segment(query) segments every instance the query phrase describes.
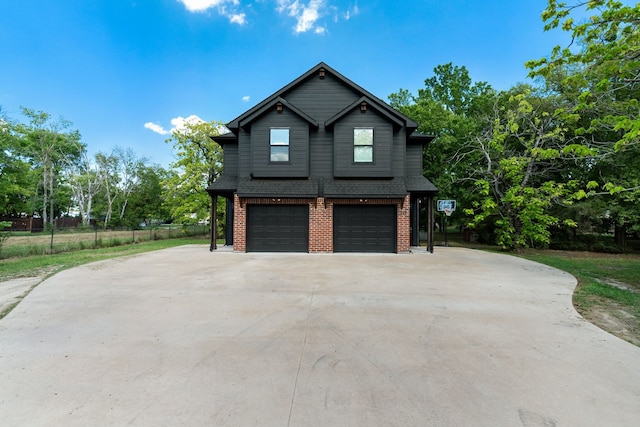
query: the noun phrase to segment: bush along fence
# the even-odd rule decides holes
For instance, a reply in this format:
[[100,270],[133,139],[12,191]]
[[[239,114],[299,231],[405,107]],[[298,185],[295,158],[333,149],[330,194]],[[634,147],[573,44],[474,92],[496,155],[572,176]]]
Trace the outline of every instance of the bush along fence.
[[0,259],[6,258],[39,255],[43,255],[80,250],[119,246],[153,240],[210,235],[209,225],[171,225],[158,226],[141,228],[137,229],[130,228],[105,229],[97,227],[80,228],[74,227],[55,227],[37,232],[2,232],[0,239]]

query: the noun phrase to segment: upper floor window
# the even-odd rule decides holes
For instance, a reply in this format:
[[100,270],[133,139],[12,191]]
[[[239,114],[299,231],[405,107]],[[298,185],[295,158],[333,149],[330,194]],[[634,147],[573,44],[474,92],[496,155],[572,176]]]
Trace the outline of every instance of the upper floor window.
[[270,128],[270,162],[289,162],[289,128]]
[[354,128],[354,162],[358,163],[363,162],[373,162],[373,128]]

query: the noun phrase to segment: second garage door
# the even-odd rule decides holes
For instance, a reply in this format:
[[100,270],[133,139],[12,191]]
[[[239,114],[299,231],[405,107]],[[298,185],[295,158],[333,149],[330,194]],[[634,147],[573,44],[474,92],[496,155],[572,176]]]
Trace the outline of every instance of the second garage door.
[[397,248],[396,243],[397,227],[396,212],[396,205],[334,205],[334,252],[396,252]]
[[247,205],[247,252],[308,252],[309,228],[309,210],[308,205]]

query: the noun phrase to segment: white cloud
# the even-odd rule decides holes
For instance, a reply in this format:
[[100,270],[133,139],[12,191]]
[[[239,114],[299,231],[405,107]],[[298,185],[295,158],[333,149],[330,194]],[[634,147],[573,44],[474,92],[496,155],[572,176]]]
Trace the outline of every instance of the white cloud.
[[185,133],[186,129],[186,125],[193,124],[203,123],[205,121],[196,115],[191,115],[186,118],[180,116],[172,119],[170,123],[174,126],[171,130],[172,133],[175,132]]
[[246,22],[246,15],[243,13],[239,13],[241,14],[234,14],[229,16],[229,19],[231,23],[239,24],[240,25],[244,25]]
[[355,4],[353,8],[351,10],[347,10],[344,14],[343,16],[346,21],[350,20],[353,16],[357,16],[359,13],[359,8],[357,4]]
[[314,25],[322,16],[323,9],[326,7],[326,0],[311,0],[306,4],[301,4],[299,0],[277,0],[277,6],[276,10],[280,13],[287,13],[287,15],[296,19],[296,24],[294,27],[294,32],[298,34],[313,30],[318,34],[324,34],[324,27],[316,26]]
[[193,12],[203,12],[209,9],[220,5],[226,2],[228,0],[177,0],[181,3],[186,7],[188,11]]
[[242,99],[243,102],[249,102],[250,100],[250,96],[246,95],[248,96],[243,96]]
[[148,122],[144,124],[144,127],[151,130],[152,131],[161,135],[166,135],[170,132],[166,130],[162,127],[162,126],[152,122]]
[[186,124],[196,124],[205,122],[201,118],[196,115],[191,115],[186,118],[184,118],[181,116],[171,119],[172,128],[169,130],[164,129],[161,125],[151,122],[144,123],[144,127],[152,131],[161,135],[167,135],[171,133],[176,132],[184,133],[186,130]]
[[240,5],[239,0],[177,0],[183,4],[188,11],[194,13],[203,13],[210,9],[215,9],[217,13],[229,19],[230,22],[235,24],[242,25],[246,24],[246,14],[239,11],[238,9]]
[[[322,24],[322,19],[328,16],[336,23],[342,20],[348,21],[361,12],[356,1],[349,9],[334,6],[335,0],[275,0],[276,10],[279,14],[288,16],[296,20],[293,29],[295,34],[310,32],[323,36],[327,31],[326,25]],[[228,19],[230,23],[242,26],[248,23],[247,16],[243,9],[252,9],[252,4],[238,0],[178,0],[190,13],[205,13],[210,10]],[[256,0],[261,2],[266,0]]]

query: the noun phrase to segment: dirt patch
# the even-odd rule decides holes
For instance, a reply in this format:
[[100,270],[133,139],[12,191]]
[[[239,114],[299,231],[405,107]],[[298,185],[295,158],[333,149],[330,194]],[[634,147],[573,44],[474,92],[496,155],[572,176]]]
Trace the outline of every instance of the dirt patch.
[[586,319],[600,328],[618,337],[635,345],[640,346],[640,323],[636,317],[622,306],[608,299],[602,298],[593,298],[593,305],[588,308],[577,307],[578,312]]
[[12,308],[16,306],[28,293],[46,278],[47,274],[42,274],[44,275],[33,277],[23,277],[0,281],[0,319],[10,312]]

